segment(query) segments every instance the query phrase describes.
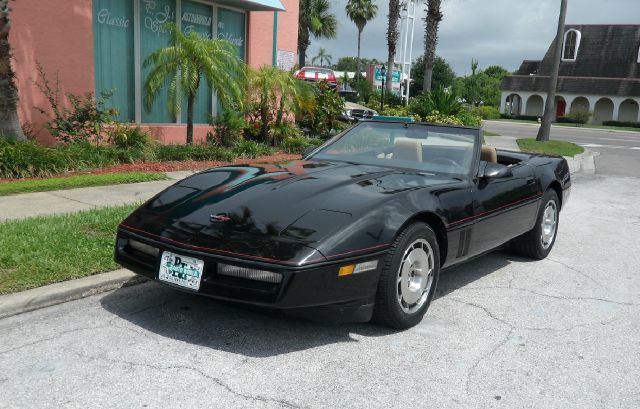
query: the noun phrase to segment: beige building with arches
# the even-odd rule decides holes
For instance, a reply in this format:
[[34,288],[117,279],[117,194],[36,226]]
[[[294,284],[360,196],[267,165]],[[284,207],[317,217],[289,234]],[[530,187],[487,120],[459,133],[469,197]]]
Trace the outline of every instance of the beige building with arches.
[[[577,110],[588,110],[592,115],[589,121],[594,124],[601,124],[606,121],[640,122],[640,25],[567,25],[563,40],[562,55],[557,89],[555,115],[559,118]],[[501,113],[512,116],[542,116],[546,101],[549,77],[551,70],[555,39],[542,60],[525,60],[515,74],[505,77],[501,85]]]

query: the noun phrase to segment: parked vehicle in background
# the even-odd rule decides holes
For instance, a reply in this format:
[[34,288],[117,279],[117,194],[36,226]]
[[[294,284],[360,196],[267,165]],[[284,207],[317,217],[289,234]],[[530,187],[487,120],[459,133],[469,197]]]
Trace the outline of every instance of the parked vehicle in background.
[[326,81],[330,84],[337,87],[338,85],[338,81],[336,76],[333,70],[329,68],[308,66],[306,66],[295,72],[295,76],[300,79],[310,82],[315,82]]
[[347,122],[355,123],[362,120],[366,119],[370,119],[379,114],[378,112],[365,106],[354,103],[349,102],[345,102],[345,108],[342,115],[338,118],[341,120]]

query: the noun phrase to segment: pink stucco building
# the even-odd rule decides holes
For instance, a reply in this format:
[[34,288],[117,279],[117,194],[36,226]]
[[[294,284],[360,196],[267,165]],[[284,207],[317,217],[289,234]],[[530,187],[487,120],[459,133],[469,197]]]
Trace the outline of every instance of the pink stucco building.
[[[58,75],[62,92],[81,94],[89,92],[113,91],[110,104],[119,109],[119,121],[136,123],[149,130],[158,140],[167,143],[184,141],[186,113],[182,113],[183,118],[173,118],[166,107],[166,100],[160,94],[151,110],[144,108],[142,87],[147,70],[141,65],[148,54],[167,44],[167,35],[162,23],[169,21],[175,22],[183,31],[192,31],[227,39],[237,46],[240,58],[254,67],[274,64],[288,70],[296,60],[299,0],[51,0],[45,1],[21,0],[12,2],[12,27],[10,40],[13,51],[13,61],[19,92],[19,115],[22,123],[29,123],[37,132],[46,118],[35,107],[48,107],[47,102],[35,83],[38,78],[37,65],[41,64],[50,79]],[[202,85],[197,101],[195,135],[197,139],[202,139],[210,128],[205,125],[208,115],[217,113],[217,99]],[[38,138],[44,142],[52,141],[46,131],[39,131]]]

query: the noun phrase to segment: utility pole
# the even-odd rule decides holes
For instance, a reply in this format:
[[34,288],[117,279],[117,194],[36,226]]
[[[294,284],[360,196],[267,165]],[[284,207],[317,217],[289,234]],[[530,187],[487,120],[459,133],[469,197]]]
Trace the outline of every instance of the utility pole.
[[537,141],[548,141],[550,136],[551,125],[554,115],[556,91],[557,85],[563,45],[567,7],[568,0],[561,0],[561,6],[555,45],[552,68],[549,80],[549,85],[542,122],[536,138]]

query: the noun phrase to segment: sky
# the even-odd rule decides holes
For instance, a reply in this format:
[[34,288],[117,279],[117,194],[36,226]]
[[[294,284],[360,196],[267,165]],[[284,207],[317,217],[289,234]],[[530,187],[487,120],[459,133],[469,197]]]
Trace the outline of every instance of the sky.
[[[516,70],[524,59],[542,59],[556,33],[560,4],[560,0],[443,0],[443,10],[444,18],[440,25],[437,53],[448,61],[459,76],[469,74],[471,58],[477,59],[481,69],[491,65],[500,65],[511,71]],[[640,24],[640,0],[569,0],[566,24]],[[312,43],[307,52],[308,61],[318,53],[319,47],[324,47],[333,58],[333,64],[342,56],[357,56],[357,30],[344,11],[346,0],[332,0],[333,10],[338,20],[338,35],[336,39],[312,39]],[[361,57],[387,59],[386,31],[387,27],[388,0],[374,0],[379,8],[377,17],[367,24],[363,32]],[[423,1],[418,1],[420,12],[415,26],[413,55],[414,59],[424,51],[424,10]]]

